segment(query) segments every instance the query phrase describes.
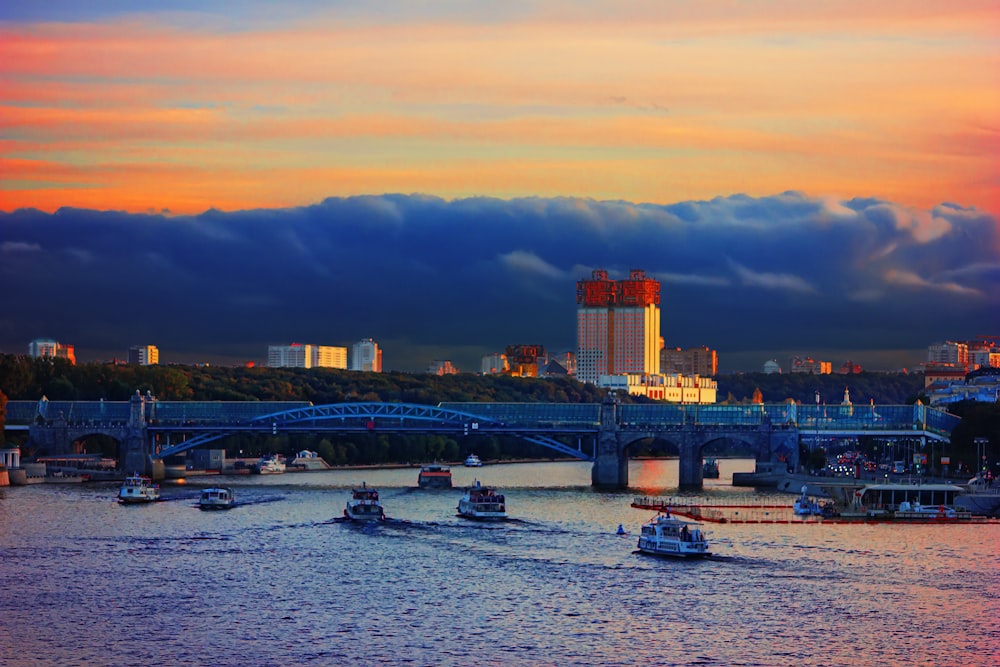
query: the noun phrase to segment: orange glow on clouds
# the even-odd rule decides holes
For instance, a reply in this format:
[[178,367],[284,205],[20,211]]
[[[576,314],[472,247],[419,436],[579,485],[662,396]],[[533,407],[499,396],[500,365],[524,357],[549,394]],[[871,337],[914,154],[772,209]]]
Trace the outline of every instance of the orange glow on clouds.
[[494,20],[456,19],[312,16],[267,29],[248,24],[243,31],[215,31],[185,16],[133,15],[126,20],[68,24],[0,24],[0,211],[29,206],[51,211],[60,206],[184,212],[307,204],[328,196],[390,192],[425,192],[446,197],[564,195],[655,202],[708,198],[738,192],[761,196],[795,188],[815,195],[876,196],[925,209],[946,200],[1000,212],[1000,95],[999,10],[994,2],[914,3],[750,3],[720,0],[695,3],[590,4],[567,21],[568,6],[542,3],[531,14]]

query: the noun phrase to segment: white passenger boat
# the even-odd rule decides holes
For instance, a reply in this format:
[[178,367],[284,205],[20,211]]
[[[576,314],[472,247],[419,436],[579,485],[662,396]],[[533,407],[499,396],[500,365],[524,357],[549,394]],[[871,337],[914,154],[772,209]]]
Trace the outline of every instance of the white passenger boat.
[[276,455],[266,457],[261,457],[253,469],[259,474],[280,474],[286,472],[286,464]]
[[474,453],[470,453],[464,462],[464,466],[469,467],[482,467],[482,462],[478,456]]
[[363,487],[352,489],[352,497],[347,503],[344,514],[347,519],[358,522],[372,522],[385,520],[384,510],[380,503],[378,490],[369,487],[363,482]]
[[200,509],[207,510],[222,510],[232,508],[235,504],[235,495],[233,489],[226,487],[211,487],[202,490],[200,496],[198,505]]
[[637,547],[640,552],[653,555],[687,558],[696,558],[710,556],[709,546],[699,523],[683,521],[673,517],[668,512],[657,516],[642,527]]
[[135,473],[125,479],[118,493],[118,501],[123,504],[139,504],[148,503],[160,500],[160,488],[158,484],[154,484],[150,478]]
[[505,496],[490,487],[482,485],[479,480],[475,480],[474,485],[467,490],[465,495],[461,498],[457,507],[459,516],[466,518],[478,520],[503,520],[507,518]]

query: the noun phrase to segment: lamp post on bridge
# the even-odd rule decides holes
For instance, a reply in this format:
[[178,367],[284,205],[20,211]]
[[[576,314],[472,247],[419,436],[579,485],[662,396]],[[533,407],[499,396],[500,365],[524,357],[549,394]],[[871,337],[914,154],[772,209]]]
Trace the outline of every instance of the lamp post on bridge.
[[815,394],[816,411],[815,422],[815,436],[813,444],[814,448],[818,449],[819,429],[820,399],[821,400],[820,392],[816,389]]

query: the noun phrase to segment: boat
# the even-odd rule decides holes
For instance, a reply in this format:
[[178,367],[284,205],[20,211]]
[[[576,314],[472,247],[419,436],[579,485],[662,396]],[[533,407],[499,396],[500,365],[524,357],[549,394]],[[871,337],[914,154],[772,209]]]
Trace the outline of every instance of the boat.
[[125,479],[118,493],[118,501],[123,504],[140,504],[154,502],[160,500],[160,488],[158,484],[154,484],[150,478],[135,473]]
[[269,457],[261,457],[257,463],[253,467],[254,472],[261,474],[280,474],[286,472],[286,465],[277,454]]
[[807,496],[808,486],[803,485],[801,489],[801,495],[793,501],[793,513],[800,516],[819,516],[823,514],[823,509],[818,501]]
[[421,488],[452,488],[452,475],[450,467],[436,464],[424,465],[420,471],[418,477],[418,486]]
[[713,458],[704,459],[703,466],[703,479],[718,479],[720,475],[719,465],[717,460]]
[[199,508],[205,510],[222,510],[229,509],[235,506],[235,495],[233,489],[228,487],[211,487],[202,490],[200,496],[198,504]]
[[658,515],[642,526],[637,548],[640,552],[652,555],[685,558],[703,558],[711,555],[700,523],[683,521],[672,516],[668,511]]
[[368,487],[364,482],[362,487],[353,489],[351,498],[347,503],[344,513],[345,518],[352,521],[364,522],[385,521],[384,510],[379,501],[379,494],[376,489]]
[[464,466],[469,467],[482,467],[483,463],[477,455],[473,453],[470,453],[464,462]]
[[505,496],[489,486],[485,486],[477,479],[472,487],[468,488],[465,495],[461,498],[457,507],[459,516],[466,518],[478,520],[503,520],[507,518],[505,500]]
[[733,486],[776,487],[784,478],[788,471],[788,464],[783,461],[756,461],[754,472],[734,472],[732,482]]
[[995,483],[994,480],[988,479],[980,472],[966,484],[964,492],[955,497],[954,504],[956,508],[989,517],[1000,517],[1000,483]]

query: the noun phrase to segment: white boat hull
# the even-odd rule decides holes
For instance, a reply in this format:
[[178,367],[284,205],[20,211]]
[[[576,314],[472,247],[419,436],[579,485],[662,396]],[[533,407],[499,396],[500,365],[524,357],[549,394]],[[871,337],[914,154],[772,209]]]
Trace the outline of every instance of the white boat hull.
[[637,548],[640,552],[651,555],[684,558],[702,558],[712,556],[705,543],[688,543],[669,541],[658,541],[642,537],[639,539]]

